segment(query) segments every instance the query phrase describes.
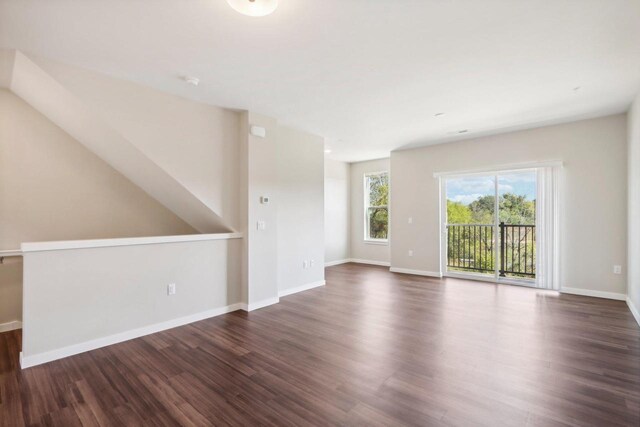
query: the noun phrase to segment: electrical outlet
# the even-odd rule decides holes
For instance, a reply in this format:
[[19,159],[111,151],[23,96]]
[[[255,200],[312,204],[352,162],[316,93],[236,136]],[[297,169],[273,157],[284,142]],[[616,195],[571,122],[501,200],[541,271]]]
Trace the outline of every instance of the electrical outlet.
[[176,284],[174,283],[172,283],[167,286],[167,294],[168,296],[175,295],[176,293]]
[[622,266],[620,265],[614,265],[613,270],[614,274],[622,274]]
[[310,267],[314,267],[315,265],[315,260],[311,259],[313,260],[310,260]]
[[408,252],[408,256],[411,257],[413,257],[413,250],[409,250]]

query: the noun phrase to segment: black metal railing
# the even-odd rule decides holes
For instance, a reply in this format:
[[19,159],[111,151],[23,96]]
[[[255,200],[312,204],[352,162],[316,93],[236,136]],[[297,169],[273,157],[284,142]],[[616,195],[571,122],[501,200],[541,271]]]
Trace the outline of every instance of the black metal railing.
[[[447,267],[452,270],[486,273],[494,273],[496,269],[495,262],[499,263],[499,273],[501,277],[512,277],[535,278],[536,255],[535,250],[535,225],[506,224],[500,223],[496,235],[496,226],[487,224],[453,224],[447,225]],[[496,236],[498,247],[495,247]]]
[[495,272],[494,225],[478,224],[466,224],[464,225],[447,225],[447,247],[448,249],[447,266],[457,270],[481,272]]

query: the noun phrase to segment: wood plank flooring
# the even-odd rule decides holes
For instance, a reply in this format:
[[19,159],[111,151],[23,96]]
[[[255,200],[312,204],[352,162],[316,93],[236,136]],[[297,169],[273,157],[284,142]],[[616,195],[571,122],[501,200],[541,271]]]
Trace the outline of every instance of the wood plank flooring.
[[127,425],[244,425],[457,426],[640,426],[640,329],[623,302],[554,293],[519,287],[449,279],[444,280],[390,273],[386,268],[347,264],[326,269],[327,286],[283,298],[279,304],[250,313],[236,312],[25,370],[19,370],[18,357],[21,337],[19,331],[0,334],[0,425],[114,426]]

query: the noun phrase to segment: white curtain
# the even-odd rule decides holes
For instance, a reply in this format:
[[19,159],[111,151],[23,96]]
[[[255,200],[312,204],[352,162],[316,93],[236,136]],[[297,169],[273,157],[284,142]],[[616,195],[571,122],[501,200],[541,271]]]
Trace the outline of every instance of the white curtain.
[[560,167],[554,166],[552,167],[542,167],[537,169],[537,179],[536,220],[537,224],[536,231],[536,286],[543,289],[560,290],[559,258],[560,254],[559,240],[559,185]]

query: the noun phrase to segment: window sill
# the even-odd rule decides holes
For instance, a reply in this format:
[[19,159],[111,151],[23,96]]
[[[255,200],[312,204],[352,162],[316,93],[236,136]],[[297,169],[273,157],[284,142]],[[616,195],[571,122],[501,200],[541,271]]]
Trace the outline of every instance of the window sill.
[[380,245],[387,246],[388,244],[388,240],[375,240],[365,239],[364,242],[366,244],[376,245]]

